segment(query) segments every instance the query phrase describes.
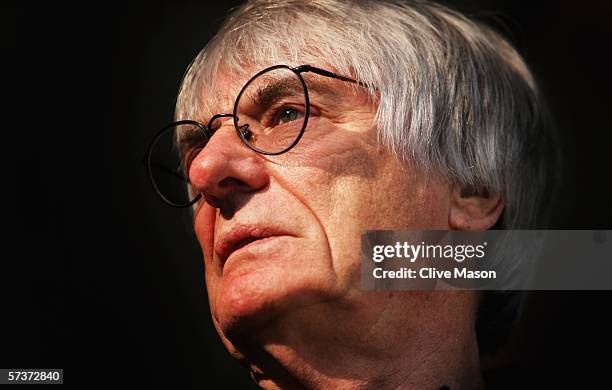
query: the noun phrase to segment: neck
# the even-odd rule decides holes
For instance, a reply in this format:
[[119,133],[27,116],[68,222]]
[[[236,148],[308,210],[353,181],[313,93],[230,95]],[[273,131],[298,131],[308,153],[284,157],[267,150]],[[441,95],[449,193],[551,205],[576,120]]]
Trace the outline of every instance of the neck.
[[423,389],[476,389],[483,388],[476,337],[472,321],[462,321],[442,306],[435,317],[425,318],[412,307],[413,321],[398,329],[397,324],[393,325],[385,319],[394,312],[381,313],[381,318],[366,331],[355,331],[350,321],[338,322],[332,331],[326,334],[318,326],[300,327],[298,320],[283,326],[268,326],[257,334],[257,348],[252,348],[246,355],[251,363],[252,376],[262,388],[355,389]]

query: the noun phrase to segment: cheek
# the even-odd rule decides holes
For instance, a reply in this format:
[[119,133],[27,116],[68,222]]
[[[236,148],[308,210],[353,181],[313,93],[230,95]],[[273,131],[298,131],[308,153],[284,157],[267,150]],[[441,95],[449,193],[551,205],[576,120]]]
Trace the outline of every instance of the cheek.
[[411,207],[409,215],[411,229],[430,230],[445,230],[450,228],[449,221],[452,186],[442,177],[434,172],[425,177],[419,176],[414,181],[412,193],[412,198]]
[[359,273],[361,236],[366,230],[387,229],[448,229],[448,216],[450,197],[450,186],[443,180],[433,174],[425,178],[407,164],[398,160],[388,152],[360,143],[360,139],[352,138],[343,138],[333,145],[333,153],[321,154],[311,168],[312,174],[302,175],[302,192],[307,195],[308,202],[319,218],[328,239],[336,272],[340,282],[346,285],[355,281]]
[[[316,120],[311,129],[309,122],[310,135],[305,134],[303,140],[284,159],[280,165],[279,175],[290,190],[304,202],[324,225],[334,220],[343,218],[345,221],[353,218],[367,201],[363,196],[369,192],[370,183],[376,179],[379,167],[374,158],[373,146],[367,143],[364,134],[344,130],[330,124],[328,120]],[[316,138],[316,142],[310,143],[312,138]]]
[[351,278],[358,273],[361,232],[372,223],[378,224],[372,219],[378,215],[375,204],[381,190],[378,183],[381,177],[381,165],[377,158],[377,152],[370,134],[359,134],[330,126],[321,120],[316,128],[321,137],[316,144],[316,149],[307,142],[291,156],[291,160],[284,164],[279,174],[293,193],[300,197],[322,227],[330,248],[334,268],[341,288],[348,285]]
[[[281,185],[298,198],[325,227],[332,221],[343,216],[344,220],[351,219],[354,212],[359,209],[363,192],[359,187],[377,177],[378,166],[372,158],[372,146],[366,142],[373,142],[363,134],[343,129],[322,118],[314,118],[309,124],[300,142],[288,153],[270,161],[270,166]],[[371,137],[370,133],[374,133],[372,128],[366,136]],[[344,207],[344,202],[348,203],[350,207]],[[338,209],[342,203],[342,210]]]
[[374,145],[376,141],[374,128],[365,128],[369,130],[361,131],[352,130],[349,125],[336,124],[325,118],[319,117],[314,117],[309,120],[308,125],[297,145],[287,154],[278,156],[278,160],[285,166],[300,168],[318,168],[325,172],[338,176],[355,175],[362,175],[366,174],[363,170],[372,166],[369,161],[356,161],[360,158],[364,160],[368,157],[365,149]]

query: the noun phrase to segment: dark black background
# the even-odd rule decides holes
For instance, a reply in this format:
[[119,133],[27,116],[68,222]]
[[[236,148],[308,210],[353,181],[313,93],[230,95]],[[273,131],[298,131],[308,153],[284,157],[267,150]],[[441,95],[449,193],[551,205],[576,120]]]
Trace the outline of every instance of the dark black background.
[[[2,12],[3,80],[3,126],[2,156],[6,169],[3,184],[11,196],[3,202],[11,215],[5,226],[2,277],[0,368],[65,368],[66,383],[130,383],[146,387],[251,386],[247,373],[228,356],[212,328],[204,285],[201,255],[191,232],[189,215],[164,207],[149,188],[141,158],[153,133],[172,118],[174,100],[184,69],[210,37],[233,2],[215,6],[203,3],[140,8],[112,7],[24,7]],[[556,228],[610,228],[610,112],[612,8],[607,2],[564,1],[547,3],[486,1],[453,2],[459,9],[488,22],[508,35],[535,72],[557,121],[564,147],[564,185],[554,196]],[[520,337],[512,343],[519,359],[509,369],[495,373],[490,382],[499,388],[563,387],[584,382],[605,386],[612,344],[611,294],[606,292],[545,292],[530,296]]]

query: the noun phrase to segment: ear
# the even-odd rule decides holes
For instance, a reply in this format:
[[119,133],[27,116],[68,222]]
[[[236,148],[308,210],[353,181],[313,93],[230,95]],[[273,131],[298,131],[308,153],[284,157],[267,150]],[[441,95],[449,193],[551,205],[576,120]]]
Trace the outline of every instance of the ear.
[[498,220],[504,207],[505,203],[500,195],[493,195],[484,190],[479,193],[473,191],[469,191],[457,185],[454,185],[451,197],[451,201],[449,217],[449,224],[451,229],[460,230],[486,230],[492,227]]

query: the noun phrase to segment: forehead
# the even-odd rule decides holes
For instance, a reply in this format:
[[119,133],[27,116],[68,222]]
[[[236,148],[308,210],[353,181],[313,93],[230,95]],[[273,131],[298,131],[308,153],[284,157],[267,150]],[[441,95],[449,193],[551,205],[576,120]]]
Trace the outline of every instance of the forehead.
[[204,118],[208,118],[217,113],[231,113],[236,97],[248,79],[247,72],[232,72],[225,69],[221,68],[210,82],[209,86],[203,86],[200,91],[201,95],[201,100],[203,103],[199,110],[198,114]]
[[[220,113],[232,113],[236,99],[243,87],[256,75],[263,70],[273,65],[286,64],[281,62],[276,64],[264,64],[245,66],[239,70],[230,69],[226,66],[220,67],[209,82],[203,82],[199,92],[201,103],[198,108],[197,119],[204,120]],[[369,95],[364,88],[352,83],[318,75],[312,73],[304,72],[300,74],[307,86],[310,97],[316,100],[317,96],[336,97],[343,100],[359,96],[366,97],[361,101],[365,104],[371,103]],[[272,72],[271,75],[286,76],[291,72]],[[324,68],[335,72],[331,65]]]

